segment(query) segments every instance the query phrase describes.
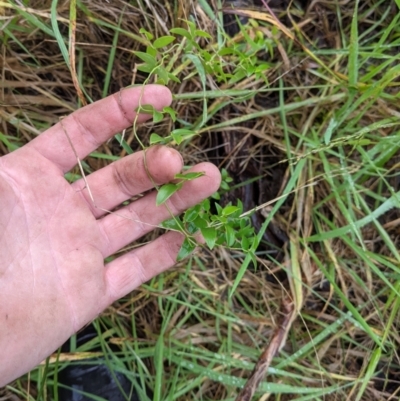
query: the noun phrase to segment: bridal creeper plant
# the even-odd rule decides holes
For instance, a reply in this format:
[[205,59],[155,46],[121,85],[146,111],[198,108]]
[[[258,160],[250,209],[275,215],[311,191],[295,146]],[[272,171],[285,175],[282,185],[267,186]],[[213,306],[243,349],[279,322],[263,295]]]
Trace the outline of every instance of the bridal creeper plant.
[[[235,82],[243,78],[245,74],[258,73],[265,69],[265,65],[258,65],[258,60],[255,54],[258,50],[257,43],[248,38],[254,44],[253,55],[241,54],[239,48],[223,47],[218,50],[201,47],[200,43],[212,38],[207,32],[197,29],[193,22],[187,21],[188,29],[180,28],[174,28],[170,30],[171,35],[163,36],[155,39],[151,33],[141,28],[141,32],[148,42],[145,52],[136,51],[135,55],[143,62],[137,67],[139,71],[149,74],[144,84],[151,80],[159,84],[167,85],[170,81],[181,83],[176,74],[191,63],[196,67],[194,74],[198,74],[203,87],[203,93],[206,87],[206,74],[210,75],[218,81]],[[223,207],[217,203],[222,192],[229,190],[232,181],[226,170],[222,170],[222,182],[220,192],[213,195],[213,202],[207,199],[186,211],[182,217],[173,217],[162,224],[164,228],[181,232],[185,234],[185,239],[178,255],[178,260],[182,260],[190,254],[198,244],[194,234],[201,233],[209,249],[213,249],[217,245],[223,245],[232,249],[237,249],[249,254],[254,262],[257,245],[257,240],[248,214],[243,215],[243,203],[238,199],[236,206],[231,203]],[[163,204],[176,192],[181,189],[186,181],[197,179],[203,173],[185,173],[175,175],[176,182],[166,184],[160,187],[156,187],[158,192],[156,200],[157,205]],[[179,145],[197,135],[195,126],[194,129],[184,128],[175,129],[167,136],[163,137],[156,133],[150,135],[150,145],[161,144],[165,145],[172,144]],[[151,114],[155,123],[159,123],[167,114],[175,123],[177,120],[176,112],[170,107],[166,107],[161,111],[157,111],[150,105],[143,104],[138,107],[137,112]],[[226,72],[224,56],[232,55],[233,53],[240,54],[242,61],[230,75]],[[207,118],[207,105],[205,95],[203,101],[203,114],[198,126],[204,123]],[[183,63],[175,72],[170,72],[181,52]],[[146,148],[136,133],[136,120],[133,125],[136,137],[142,148]]]

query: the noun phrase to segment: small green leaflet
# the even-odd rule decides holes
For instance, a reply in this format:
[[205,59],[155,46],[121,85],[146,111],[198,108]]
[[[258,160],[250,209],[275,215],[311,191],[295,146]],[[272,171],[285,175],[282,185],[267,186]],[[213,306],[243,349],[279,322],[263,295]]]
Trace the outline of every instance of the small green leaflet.
[[217,231],[215,228],[211,227],[201,228],[201,232],[210,250],[212,250],[215,245],[217,237]]
[[190,33],[186,29],[180,28],[174,28],[170,29],[170,32],[175,34],[178,35],[186,37],[188,39],[192,39],[192,37]]
[[152,145],[160,143],[162,144],[165,143],[165,138],[164,138],[159,135],[155,133],[152,133],[150,136],[150,145]]
[[143,104],[145,105],[141,105],[136,108],[135,111],[141,113],[149,114],[153,115],[155,111],[154,107],[150,104]]
[[177,257],[177,261],[181,261],[192,253],[196,247],[196,243],[188,238],[185,238],[185,239],[180,249]]
[[181,189],[182,185],[181,183],[177,184],[175,184],[170,183],[162,186],[158,191],[156,199],[156,205],[158,206],[162,204],[168,200],[172,195],[180,189]]
[[156,123],[157,123],[163,120],[164,116],[163,113],[156,110],[154,110],[153,117],[153,122]]
[[232,247],[234,245],[235,241],[235,232],[232,227],[231,227],[227,225],[225,226],[226,234],[226,241],[228,245],[228,246]]
[[183,232],[184,231],[183,224],[179,217],[173,217],[175,218],[168,219],[161,223],[161,226],[166,229],[170,230],[174,230]]
[[180,174],[180,173],[175,175],[175,179],[180,179],[184,181],[189,181],[200,177],[205,175],[205,173],[203,172],[191,172],[193,173]]
[[197,133],[195,131],[183,128],[181,129],[176,129],[171,132],[171,135],[178,145],[181,144],[184,140],[188,139],[193,136],[197,135]]
[[186,223],[187,222],[192,222],[198,217],[200,209],[199,205],[196,206],[191,208],[186,211],[184,215]]
[[173,36],[164,36],[157,39],[153,42],[153,45],[156,49],[164,47],[175,41],[176,38]]
[[151,68],[153,68],[157,65],[157,61],[155,57],[147,53],[138,51],[135,51],[134,54],[144,62]]

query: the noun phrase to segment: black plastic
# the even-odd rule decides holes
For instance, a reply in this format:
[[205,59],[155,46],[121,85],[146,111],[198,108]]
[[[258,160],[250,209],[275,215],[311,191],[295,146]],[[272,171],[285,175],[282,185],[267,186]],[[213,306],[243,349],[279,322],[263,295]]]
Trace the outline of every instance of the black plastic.
[[[93,400],[120,401],[141,401],[131,381],[124,374],[117,372],[112,372],[108,367],[104,358],[96,358],[74,362],[58,372],[58,401],[88,401]],[[93,326],[91,324],[77,335],[77,346],[81,345],[97,336],[97,332]],[[69,352],[69,341],[61,347],[63,352]],[[82,393],[87,393],[93,395],[91,397]]]
[[[58,397],[59,401],[87,401],[95,399],[95,398],[84,395],[83,392],[91,394],[109,401],[140,401],[139,397],[132,386],[132,384],[123,374],[116,372],[112,373],[105,363],[106,362],[101,359],[77,363],[73,363],[59,373],[58,383],[72,388],[72,390],[58,386]],[[95,363],[95,365],[90,364],[87,362]]]

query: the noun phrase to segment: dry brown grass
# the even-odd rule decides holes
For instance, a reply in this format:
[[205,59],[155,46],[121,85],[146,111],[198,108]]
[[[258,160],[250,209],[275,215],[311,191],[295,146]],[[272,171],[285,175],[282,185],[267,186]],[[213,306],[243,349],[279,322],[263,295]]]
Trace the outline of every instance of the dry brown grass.
[[[231,378],[245,378],[277,327],[282,298],[294,296],[286,274],[295,261],[300,263],[303,300],[283,351],[274,361],[267,382],[293,386],[293,393],[260,393],[260,400],[319,399],[327,400],[393,400],[398,398],[400,383],[399,342],[397,308],[399,259],[391,247],[399,248],[399,208],[392,208],[378,217],[383,231],[373,223],[360,228],[361,242],[355,232],[308,243],[307,237],[349,225],[344,209],[357,221],[368,215],[364,202],[372,211],[399,190],[397,149],[375,171],[364,155],[382,140],[393,138],[392,148],[397,146],[397,125],[380,126],[361,138],[353,137],[360,129],[394,116],[398,118],[397,27],[388,28],[400,12],[392,2],[371,0],[360,3],[358,27],[360,49],[355,102],[345,105],[351,92],[348,49],[354,2],[269,2],[272,11],[297,39],[292,41],[278,25],[261,22],[247,33],[253,38],[259,32],[269,39],[270,48],[256,53],[268,66],[263,79],[253,74],[234,84],[219,82],[211,75],[207,75],[207,90],[249,89],[253,93],[246,98],[222,96],[207,98],[209,120],[198,128],[202,135],[183,146],[182,152],[187,165],[208,159],[232,172],[236,183],[259,176],[252,190],[250,208],[264,204],[275,205],[293,176],[298,161],[306,160],[291,193],[275,214],[265,244],[259,249],[257,269],[248,268],[232,297],[229,293],[240,271],[243,259],[242,252],[219,248],[213,251],[201,250],[195,256],[108,309],[101,323],[113,329],[108,340],[121,347],[128,367],[139,372],[150,388],[161,380],[163,400],[180,392],[179,400],[195,399],[214,400],[233,399],[239,388]],[[65,63],[56,40],[15,10],[23,7],[6,5],[2,10],[3,41],[1,55],[0,153],[4,154],[26,143],[80,105],[73,77]],[[134,51],[145,49],[139,30],[143,27],[157,37],[167,34],[170,27],[185,26],[184,19],[193,18],[199,28],[216,36],[218,27],[197,1],[139,1],[135,2],[94,0],[82,4],[78,11],[75,43],[77,71],[87,95],[95,101],[128,85],[143,83],[147,77],[138,71]],[[193,64],[185,63],[178,57],[173,68],[183,82],[170,84],[179,121],[194,125],[202,114],[201,83]],[[50,1],[30,1],[28,13],[51,28]],[[333,132],[335,143],[327,146],[322,138],[337,111],[343,114],[342,131]],[[68,38],[69,2],[58,2],[59,29]],[[98,149],[103,154],[121,157],[126,154],[115,139]],[[119,33],[109,87],[105,88],[110,53],[118,25]],[[7,390],[3,399],[23,399],[28,380],[22,379],[19,391]],[[109,160],[95,156],[87,159],[87,172],[102,168]],[[167,134],[178,125],[166,119],[156,127],[159,134]],[[259,0],[246,11],[273,17]],[[157,378],[155,355],[158,351],[164,357],[162,380]],[[132,130],[124,137],[133,150],[140,149]],[[150,123],[140,128],[139,135],[146,141],[153,128]],[[302,398],[300,391],[320,387],[321,394]],[[361,99],[362,94],[375,85],[382,85],[382,91]],[[297,248],[297,256],[283,244],[288,236]],[[256,216],[261,224],[272,209],[263,208]],[[224,67],[226,72],[233,71],[238,61],[233,57]],[[346,300],[350,301],[360,315],[350,317]],[[244,34],[239,32],[229,43],[245,43]],[[387,51],[375,44],[387,33]],[[249,185],[230,195],[244,198]],[[219,1],[210,0],[210,9],[219,10]],[[379,348],[380,354],[376,365],[370,358]],[[384,343],[381,349],[373,340],[371,332]],[[347,116],[343,113],[360,99],[359,104]],[[361,318],[370,329],[370,334],[360,324]],[[369,160],[380,160],[378,150]],[[229,139],[236,139],[232,147],[225,146]],[[160,335],[165,344],[160,352]],[[366,145],[356,142],[368,138]],[[30,387],[35,398],[33,381]]]

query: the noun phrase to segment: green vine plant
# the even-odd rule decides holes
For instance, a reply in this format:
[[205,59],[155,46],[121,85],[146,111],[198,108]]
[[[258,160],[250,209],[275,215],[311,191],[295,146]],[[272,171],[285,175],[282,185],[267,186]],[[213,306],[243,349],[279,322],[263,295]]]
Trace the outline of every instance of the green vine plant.
[[[137,70],[149,74],[142,86],[150,82],[166,85],[171,81],[181,83],[176,74],[186,66],[193,64],[202,84],[204,95],[206,88],[206,73],[218,80],[235,82],[243,78],[245,74],[256,74],[266,69],[264,65],[257,65],[257,59],[254,53],[259,50],[259,46],[254,42],[253,56],[240,54],[244,64],[238,64],[232,74],[225,72],[223,56],[228,56],[241,51],[232,47],[222,47],[218,50],[200,46],[199,42],[212,39],[211,35],[204,31],[197,29],[194,23],[190,21],[186,21],[188,29],[180,28],[174,28],[170,30],[171,34],[154,39],[153,35],[144,29],[140,30],[148,42],[146,52],[134,51],[135,55],[143,62],[137,66]],[[178,231],[184,234],[185,238],[178,255],[177,260],[179,261],[187,257],[199,244],[196,239],[200,232],[206,245],[211,251],[215,246],[220,245],[243,252],[249,255],[255,264],[255,252],[258,245],[258,240],[251,222],[249,213],[244,214],[242,201],[238,200],[236,205],[229,203],[223,207],[218,204],[222,193],[229,191],[232,180],[226,170],[222,169],[222,180],[220,191],[212,196],[212,203],[209,198],[189,209],[180,217],[174,217],[170,211],[171,218],[161,224],[162,228]],[[199,178],[204,173],[189,173],[177,174],[173,183],[169,183],[158,187],[148,172],[150,178],[158,192],[156,199],[157,206],[164,205],[168,208],[166,201],[175,193],[180,190],[185,182]],[[160,144],[165,145],[180,145],[197,135],[196,129],[182,128],[176,128],[167,136],[162,136],[156,133],[150,135],[149,146]],[[158,123],[168,116],[175,123],[177,119],[175,110],[170,107],[166,107],[161,111],[156,110],[152,105],[144,104],[140,102],[135,114],[143,113],[152,115],[153,122]],[[137,116],[133,123],[133,131],[136,139],[146,154],[146,147],[137,134]],[[207,104],[205,94],[203,100],[203,115],[197,126],[203,125],[207,118]],[[183,63],[176,71],[170,72],[181,53]],[[123,147],[130,153],[132,152],[128,144],[124,142],[122,134],[119,138]]]

